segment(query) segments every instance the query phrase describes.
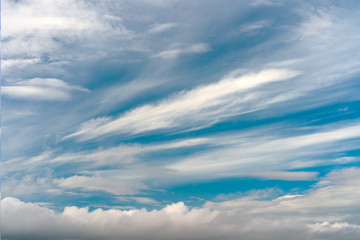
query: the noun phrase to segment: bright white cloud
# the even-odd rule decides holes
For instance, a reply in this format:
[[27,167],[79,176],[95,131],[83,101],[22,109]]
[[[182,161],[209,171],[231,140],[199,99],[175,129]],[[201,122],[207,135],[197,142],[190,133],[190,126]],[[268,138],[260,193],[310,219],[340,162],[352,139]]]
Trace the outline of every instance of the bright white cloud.
[[[112,25],[113,19],[104,18],[103,8],[93,2],[78,0],[46,1],[47,0],[31,0],[19,1],[7,0],[2,3],[2,17],[8,20],[3,22],[2,31],[3,56],[13,62],[20,61],[25,57],[40,59],[42,63],[44,59],[55,61],[72,61],[87,58],[105,53],[105,48],[99,49],[99,45],[95,48],[96,44],[102,35],[112,39],[128,39],[133,37],[135,33],[125,28],[119,21],[115,32]],[[99,41],[105,41],[104,38]],[[73,45],[72,49],[69,45]]]
[[97,209],[90,212],[88,208],[66,207],[63,212],[59,213],[32,203],[26,203],[14,198],[6,198],[2,200],[2,219],[2,234],[5,239],[21,239],[25,237],[32,237],[38,239],[44,239],[48,238],[57,239],[71,238],[76,239],[120,239],[179,239],[179,235],[183,239],[229,239],[234,240],[239,238],[251,240],[268,238],[273,239],[302,239],[343,239],[356,240],[360,232],[360,224],[359,220],[349,218],[349,214],[360,210],[358,202],[360,192],[358,191],[360,180],[360,168],[349,168],[333,172],[321,179],[330,183],[326,186],[315,188],[303,195],[285,196],[272,200],[257,200],[257,193],[233,200],[218,202],[208,202],[198,208],[190,208],[181,202],[169,205],[159,210],[148,211],[144,209],[132,210],[123,210],[111,209],[107,210]]
[[[360,138],[360,128],[358,124],[343,123],[338,125],[329,125],[313,129],[311,133],[303,134],[301,128],[298,135],[290,137],[280,135],[278,128],[244,132],[225,136],[210,136],[203,138],[184,139],[177,141],[148,144],[122,144],[115,147],[79,152],[60,154],[46,151],[39,155],[28,159],[21,158],[3,162],[4,169],[3,174],[8,175],[12,173],[25,170],[30,173],[29,167],[36,169],[45,168],[53,168],[57,166],[66,166],[71,169],[72,177],[60,178],[47,185],[41,185],[34,180],[32,184],[24,179],[6,179],[3,190],[6,195],[17,196],[22,188],[21,186],[34,185],[34,189],[45,188],[42,192],[49,188],[72,189],[80,188],[82,192],[97,191],[102,191],[117,195],[121,195],[141,192],[145,189],[152,189],[154,180],[158,186],[167,186],[185,182],[224,177],[247,177],[293,181],[307,181],[317,179],[318,172],[295,170],[301,168],[325,165],[344,164],[358,161],[358,159],[344,155],[347,151],[357,149]],[[177,156],[148,160],[152,154],[168,154],[170,150],[185,150],[189,153],[184,156]],[[71,168],[73,164],[80,164],[84,167]],[[100,167],[112,168],[107,170],[96,170]],[[344,157],[330,158],[329,154]]]
[[232,73],[216,83],[200,86],[192,90],[178,93],[156,104],[148,104],[130,111],[119,117],[107,123],[93,129],[81,130],[67,136],[64,138],[75,137],[80,137],[80,139],[91,139],[108,134],[133,134],[160,129],[173,128],[184,128],[205,126],[219,121],[219,119],[263,108],[267,105],[266,101],[259,101],[251,108],[247,107],[254,98],[254,94],[251,90],[266,84],[287,80],[297,76],[298,72],[285,69],[269,69],[255,73],[247,74],[239,77],[237,72]]
[[[263,134],[258,137],[244,135],[242,136],[219,138],[215,141],[221,143],[226,142],[223,147],[212,150],[192,156],[187,159],[169,165],[169,168],[186,174],[193,174],[197,175],[201,173],[207,175],[217,173],[221,174],[233,172],[240,175],[242,174],[246,175],[261,169],[262,171],[308,167],[325,164],[329,164],[340,163],[336,160],[321,159],[322,154],[327,154],[355,149],[357,148],[357,143],[342,145],[342,141],[356,139],[360,139],[360,124],[338,127],[336,126],[326,126],[322,131],[309,134],[282,138],[277,139]],[[292,174],[296,179],[296,173],[290,173],[273,172],[268,174],[264,172],[257,175],[261,177],[271,176],[276,179],[276,174],[278,178],[285,177],[287,173],[290,179]],[[311,174],[306,177],[315,177]]]
[[51,78],[36,78],[28,80],[18,82],[14,85],[8,86],[2,86],[1,89],[3,95],[12,98],[28,100],[67,100],[71,98],[71,92],[75,91],[88,92],[90,91],[85,88],[79,86],[71,85],[59,79]]
[[25,59],[18,58],[14,59],[5,59],[7,60],[2,59],[1,62],[1,66],[3,69],[7,69],[16,66],[26,66],[32,64],[38,63],[42,60],[39,58],[33,58]]

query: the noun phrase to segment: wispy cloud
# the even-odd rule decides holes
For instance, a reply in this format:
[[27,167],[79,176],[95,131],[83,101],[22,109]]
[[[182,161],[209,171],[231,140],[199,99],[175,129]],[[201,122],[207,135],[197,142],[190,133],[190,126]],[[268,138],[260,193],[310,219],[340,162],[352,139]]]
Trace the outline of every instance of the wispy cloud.
[[148,32],[152,34],[156,34],[164,32],[168,30],[177,26],[177,24],[175,23],[160,23],[162,24],[157,23],[155,24],[153,24],[148,31]]
[[199,43],[188,46],[172,47],[171,49],[163,51],[152,56],[155,58],[160,58],[165,60],[168,59],[173,59],[178,57],[182,55],[191,54],[201,53],[208,52],[210,49],[209,45],[202,43]]
[[237,72],[232,73],[216,83],[198,87],[192,90],[178,93],[156,104],[148,104],[130,111],[114,120],[93,129],[81,130],[67,136],[64,139],[72,137],[80,137],[81,140],[92,139],[103,135],[112,134],[134,134],[149,131],[167,128],[184,128],[205,126],[216,122],[220,119],[265,107],[267,105],[265,99],[263,102],[259,101],[251,109],[245,105],[254,102],[254,94],[251,90],[266,84],[287,80],[297,76],[299,73],[295,71],[284,69],[269,69],[254,73],[246,74],[239,77]]
[[[190,181],[207,180],[232,177],[246,177],[292,181],[311,181],[317,178],[318,173],[314,171],[303,171],[297,169],[327,165],[340,165],[358,161],[357,158],[346,156],[346,152],[357,149],[360,138],[360,128],[358,124],[343,123],[336,125],[329,125],[311,129],[298,129],[298,134],[290,137],[279,134],[281,128],[274,128],[236,133],[224,136],[209,136],[205,138],[195,138],[162,143],[144,144],[123,144],[116,147],[56,155],[55,153],[45,152],[29,159],[16,159],[4,162],[4,176],[10,176],[15,172],[26,170],[30,172],[29,167],[37,169],[42,168],[46,169],[61,166],[68,166],[72,175],[67,177],[57,178],[53,181],[50,175],[48,180],[53,184],[42,186],[44,190],[49,188],[72,189],[81,189],[81,191],[102,191],[117,195],[141,193],[144,189],[152,189],[154,180],[158,186],[168,186]],[[15,196],[18,192],[18,188],[24,180],[18,180],[11,177],[6,180],[4,191]],[[180,151],[189,152],[184,156],[174,156],[170,158],[153,159],[148,163],[149,156],[156,154],[162,155],[170,151]],[[9,183],[12,181],[18,182],[14,185]],[[106,170],[97,170],[104,167]]]
[[[357,149],[356,143],[342,146],[343,141],[356,139],[360,139],[360,125],[358,124],[335,129],[308,134],[282,138],[277,139],[263,134],[258,137],[251,137],[247,140],[248,136],[236,137],[227,136],[226,139],[216,139],[220,143],[226,141],[228,144],[223,147],[193,156],[188,159],[169,165],[170,169],[179,171],[185,174],[197,175],[201,174],[210,175],[227,173],[228,174],[247,175],[254,171],[262,170],[262,171],[278,169],[293,169],[305,167],[310,167],[318,165],[340,163],[337,159],[330,160],[328,159],[321,160],[323,156],[335,152]],[[273,178],[281,178],[286,176],[286,174],[273,172],[274,173],[259,172],[258,176],[268,177],[272,175]],[[306,177],[314,178],[314,175],[310,174]],[[288,177],[291,178],[291,174],[297,174],[293,173],[289,173]]]
[[246,23],[248,24],[244,24],[241,26],[240,27],[238,31],[240,33],[248,33],[248,34],[252,33],[269,26],[272,24],[272,21],[268,20],[261,20],[261,21]]
[[[333,3],[268,0],[222,2],[213,0],[204,1],[150,0],[133,1],[37,0],[6,0],[2,2],[4,22],[2,27],[3,107],[2,197],[2,234],[5,239],[195,239],[337,239],[357,240],[360,233],[359,210],[359,168],[359,164],[360,128],[358,116],[359,94],[358,76],[360,67],[359,48],[360,37],[358,5],[351,3]],[[261,188],[276,181],[277,187]],[[52,202],[48,206],[35,202]],[[216,187],[228,183],[229,188]],[[109,210],[92,209],[101,206]]]
[[278,0],[255,0],[250,2],[250,5],[255,7],[260,6],[275,6],[280,4],[282,3]]
[[1,87],[2,95],[12,98],[28,100],[67,100],[71,98],[71,92],[76,91],[85,92],[89,92],[89,90],[82,87],[69,84],[59,79],[51,78],[36,78],[17,82],[15,85],[6,85]]
[[74,189],[75,188],[80,188],[84,189],[88,191],[103,191],[111,193],[117,195],[132,195],[140,192],[138,190],[143,190],[147,188],[145,185],[135,181],[134,179],[127,181],[123,178],[112,177],[112,179],[108,178],[103,178],[99,176],[76,176],[78,175],[67,178],[55,179],[54,182],[61,187],[66,188]]

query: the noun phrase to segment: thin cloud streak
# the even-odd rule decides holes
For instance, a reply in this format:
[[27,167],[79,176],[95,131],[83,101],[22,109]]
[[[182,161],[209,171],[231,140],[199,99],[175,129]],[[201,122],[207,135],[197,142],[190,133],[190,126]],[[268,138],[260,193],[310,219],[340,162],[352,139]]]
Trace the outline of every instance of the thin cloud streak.
[[[216,83],[198,87],[192,90],[178,93],[156,104],[150,104],[142,106],[128,112],[114,120],[93,129],[81,130],[66,136],[62,139],[77,137],[81,140],[87,140],[109,134],[134,134],[162,129],[176,128],[185,129],[191,127],[199,127],[217,122],[219,118],[224,118],[250,111],[252,109],[245,109],[244,104],[253,99],[251,92],[246,92],[266,84],[288,80],[300,74],[295,71],[284,69],[269,69],[254,73],[249,74],[239,77],[237,72],[232,73]],[[267,103],[259,102],[257,108],[264,108]]]
[[30,80],[20,81],[15,84],[17,85],[7,86],[2,86],[1,89],[4,96],[17,99],[30,100],[47,100],[51,101],[60,100],[69,100],[71,97],[71,92],[75,91],[86,92],[91,92],[87,89],[79,86],[70,85],[62,80],[53,78],[35,78]]

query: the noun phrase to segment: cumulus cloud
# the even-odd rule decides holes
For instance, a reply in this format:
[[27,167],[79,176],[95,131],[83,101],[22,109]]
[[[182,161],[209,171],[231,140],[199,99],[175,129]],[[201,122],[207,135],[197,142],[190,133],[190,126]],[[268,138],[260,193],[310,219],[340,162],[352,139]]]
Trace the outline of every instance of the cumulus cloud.
[[285,196],[271,200],[257,200],[256,194],[232,200],[217,202],[206,202],[203,206],[190,208],[182,202],[174,203],[157,210],[136,209],[132,210],[98,209],[91,211],[87,208],[67,207],[61,212],[55,212],[48,208],[32,203],[26,203],[14,198],[6,198],[2,200],[2,234],[4,239],[100,239],[193,239],[245,239],[250,240],[270,238],[275,239],[312,239],[316,240],[341,238],[355,240],[360,232],[360,222],[348,218],[349,214],[360,210],[358,205],[360,168],[348,168],[335,171],[322,178],[321,181],[328,181],[329,185],[315,188],[303,195]]
[[14,85],[6,85],[1,87],[2,94],[7,97],[26,100],[67,100],[71,98],[71,92],[76,91],[85,92],[89,92],[89,90],[85,88],[78,86],[72,85],[67,83],[62,80],[53,78],[36,78],[28,80],[23,81],[19,81]]

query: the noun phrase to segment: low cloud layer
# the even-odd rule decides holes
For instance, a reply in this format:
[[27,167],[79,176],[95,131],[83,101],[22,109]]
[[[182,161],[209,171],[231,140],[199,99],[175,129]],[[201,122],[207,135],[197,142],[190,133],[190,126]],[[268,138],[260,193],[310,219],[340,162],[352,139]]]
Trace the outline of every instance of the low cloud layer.
[[171,204],[158,210],[137,209],[133,210],[119,210],[115,208],[107,210],[98,209],[91,211],[87,208],[67,207],[60,213],[34,203],[26,203],[18,199],[9,197],[2,200],[2,218],[7,220],[2,225],[3,239],[122,239],[126,240],[135,239],[235,239],[253,240],[258,239],[312,239],[317,240],[324,239],[339,239],[356,240],[360,233],[360,219],[350,213],[360,211],[359,198],[360,168],[346,168],[331,172],[317,183],[312,190],[303,195],[286,195],[273,200],[261,200],[256,192],[248,196],[223,202],[206,202],[203,206],[190,208],[181,202]]

